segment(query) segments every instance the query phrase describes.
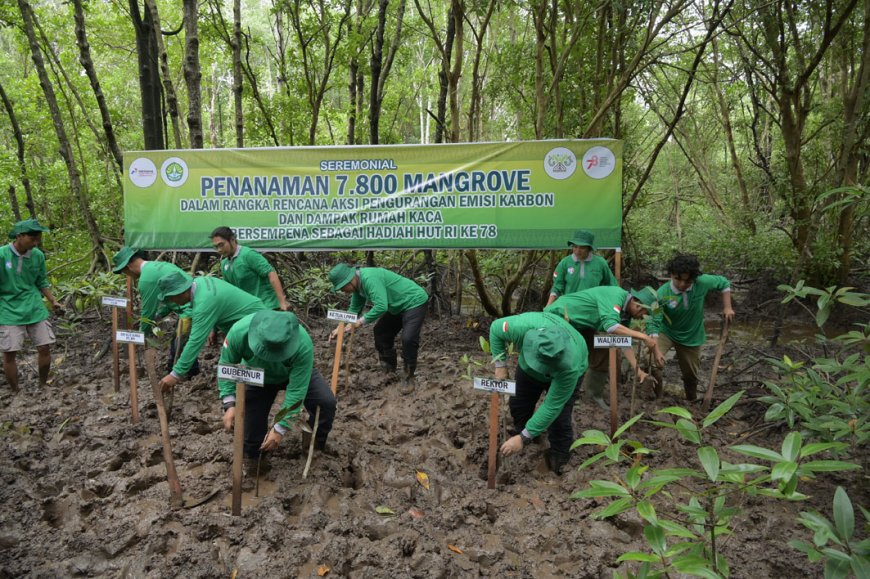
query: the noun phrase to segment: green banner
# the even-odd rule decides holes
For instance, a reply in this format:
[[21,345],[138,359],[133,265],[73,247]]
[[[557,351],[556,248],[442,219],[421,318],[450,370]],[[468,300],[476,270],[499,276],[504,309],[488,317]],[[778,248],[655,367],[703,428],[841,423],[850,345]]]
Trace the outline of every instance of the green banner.
[[414,145],[128,152],[125,156],[124,206],[126,244],[143,249],[210,249],[210,231],[219,226],[231,226],[242,245],[276,250],[426,248],[564,248],[576,229],[585,229],[595,233],[597,247],[620,247],[621,215],[622,142],[614,139],[432,145]]

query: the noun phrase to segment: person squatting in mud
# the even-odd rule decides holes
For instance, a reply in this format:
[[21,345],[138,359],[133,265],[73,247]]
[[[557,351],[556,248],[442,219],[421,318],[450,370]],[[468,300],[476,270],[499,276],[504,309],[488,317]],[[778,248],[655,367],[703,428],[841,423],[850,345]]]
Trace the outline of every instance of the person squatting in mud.
[[[597,287],[617,287],[618,283],[607,261],[602,257],[594,254],[594,235],[588,231],[578,229],[567,243],[572,252],[558,263],[553,273],[553,280],[547,307],[562,296]],[[586,374],[582,388],[592,400],[602,407],[607,407],[603,398],[606,380],[601,380],[600,370],[608,365],[608,355],[605,349],[594,350],[591,345],[591,333],[585,334],[581,331],[589,349],[589,364],[591,371]]]
[[[312,340],[293,313],[268,310],[263,310],[246,316],[235,323],[226,335],[220,355],[220,364],[239,364],[265,370],[265,383],[263,387],[247,388],[246,393],[246,407],[244,421],[244,446],[245,470],[250,473],[254,469],[261,451],[272,451],[278,446],[291,426],[300,416],[300,406],[304,404],[309,416],[309,426],[314,427],[315,416],[319,416],[315,437],[315,448],[326,452],[326,444],[336,413],[337,402],[328,384],[314,365],[314,352]],[[226,430],[232,430],[235,416],[236,384],[233,380],[220,379],[218,384],[223,410],[223,424]],[[268,429],[269,412],[278,393],[282,389],[285,393],[280,412],[287,411],[286,415]],[[267,467],[261,463],[260,471]]]
[[704,322],[704,301],[707,293],[718,289],[722,294],[723,314],[726,322],[731,322],[735,315],[731,302],[730,283],[724,276],[702,274],[697,256],[688,254],[680,254],[671,259],[665,269],[672,279],[660,287],[657,293],[660,312],[653,316],[647,328],[649,334],[657,338],[659,351],[663,357],[653,368],[653,375],[657,381],[656,396],[661,397],[663,391],[662,374],[665,354],[673,347],[680,367],[687,401],[696,400],[700,369],[700,348],[706,341]]
[[223,225],[211,232],[212,247],[221,255],[220,268],[222,278],[231,284],[261,299],[267,308],[288,311],[289,305],[279,277],[273,266],[258,252],[250,248],[239,245],[232,229]]
[[[574,440],[572,421],[572,414],[578,386],[587,368],[588,352],[583,337],[566,321],[556,314],[529,312],[494,320],[490,327],[490,346],[495,369],[495,379],[507,380],[506,349],[507,343],[513,343],[519,353],[519,361],[516,373],[516,394],[509,399],[509,406],[516,433],[502,444],[501,452],[505,457],[518,452],[547,430],[550,446],[545,455],[548,468],[558,475],[569,460],[570,447]],[[546,399],[536,410],[535,405],[546,390]]]
[[191,327],[190,336],[171,372],[161,379],[160,384],[162,390],[167,393],[184,377],[188,375],[213,327],[226,334],[235,322],[247,315],[267,308],[260,299],[222,280],[213,277],[201,276],[192,279],[177,272],[171,272],[158,280],[159,300],[172,302],[178,306],[190,305]]
[[16,356],[23,347],[25,335],[29,336],[30,340],[37,349],[38,378],[40,387],[47,386],[50,370],[51,360],[50,345],[55,342],[55,336],[48,318],[50,314],[43,302],[43,296],[49,301],[56,312],[62,311],[63,307],[52,294],[46,275],[45,256],[39,248],[42,232],[50,231],[35,219],[16,222],[8,237],[12,241],[0,248],[0,254],[3,264],[0,268],[0,349],[3,353],[4,373],[12,391],[18,391],[19,380]]
[[[396,336],[401,332],[404,371],[400,393],[407,394],[412,393],[416,382],[415,376],[422,326],[427,313],[429,296],[425,290],[413,281],[383,268],[355,268],[343,263],[333,266],[328,275],[334,291],[352,294],[349,311],[360,315],[367,302],[373,305],[356,323],[345,326],[346,333],[364,325],[375,324],[373,329],[375,345],[382,367],[390,374],[397,372],[397,354],[394,343]],[[330,341],[337,336],[338,328],[329,335]]]
[[[561,316],[571,324],[582,336],[590,353],[588,370],[584,385],[594,382],[600,383],[602,389],[607,382],[608,356],[593,356],[592,352],[602,352],[607,354],[608,350],[603,348],[593,350],[594,337],[596,332],[632,337],[646,343],[657,363],[662,361],[656,339],[646,334],[628,327],[631,319],[642,319],[651,305],[656,299],[655,291],[651,288],[628,291],[616,286],[603,286],[587,289],[560,297],[544,309],[545,312]],[[624,356],[636,373],[639,383],[643,383],[649,375],[639,367],[633,348],[625,349]]]

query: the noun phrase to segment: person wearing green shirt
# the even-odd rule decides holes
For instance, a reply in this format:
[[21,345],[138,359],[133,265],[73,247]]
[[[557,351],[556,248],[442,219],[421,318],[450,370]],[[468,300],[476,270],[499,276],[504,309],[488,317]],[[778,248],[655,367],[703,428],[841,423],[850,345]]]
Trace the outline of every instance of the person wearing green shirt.
[[[507,379],[506,354],[508,343],[513,343],[520,356],[516,374],[516,394],[509,399],[509,407],[517,434],[505,441],[499,450],[506,456],[520,451],[536,437],[547,431],[550,447],[545,455],[548,467],[558,475],[569,460],[570,445],[573,441],[572,413],[578,386],[587,367],[588,352],[582,337],[567,321],[555,314],[533,312],[496,319],[490,326],[490,347],[497,380]],[[541,396],[546,390],[546,397],[539,407],[535,408]]]
[[[374,341],[382,367],[391,374],[397,370],[397,354],[394,343],[396,337],[401,331],[402,351],[404,370],[402,393],[411,393],[414,387],[421,331],[427,312],[429,296],[424,289],[411,280],[383,268],[355,268],[341,262],[331,269],[328,275],[334,292],[341,291],[352,295],[349,310],[353,313],[360,314],[368,302],[373,305],[356,323],[345,326],[345,333],[365,325],[374,324]],[[330,341],[337,335],[337,328],[330,335]]]
[[37,349],[38,378],[40,387],[47,385],[50,371],[51,358],[50,347],[56,340],[49,320],[49,312],[43,302],[43,297],[49,301],[56,312],[64,308],[53,296],[46,278],[45,256],[39,248],[42,232],[50,231],[35,219],[16,222],[9,235],[10,243],[0,248],[2,263],[0,267],[0,349],[3,353],[4,373],[12,391],[18,391],[19,381],[16,357],[23,347],[25,334]]
[[190,336],[171,372],[160,380],[162,391],[168,391],[177,384],[181,377],[187,375],[206,341],[212,329],[216,328],[225,335],[237,321],[250,314],[267,308],[260,299],[222,280],[213,277],[201,276],[192,279],[178,272],[172,272],[158,279],[158,298],[161,302],[169,301],[179,306],[190,305],[191,327]]
[[[593,394],[598,390],[602,391],[607,379],[609,361],[608,348],[593,348],[595,332],[601,332],[630,337],[643,341],[658,360],[660,356],[656,339],[644,333],[627,327],[631,319],[642,319],[650,306],[656,299],[655,291],[650,288],[628,291],[616,286],[600,286],[560,297],[543,311],[558,315],[568,321],[583,337],[589,352],[589,371],[586,378],[586,385]],[[649,376],[640,367],[632,349],[625,349],[624,354],[641,383]]]
[[251,248],[240,246],[237,242],[235,234],[231,228],[222,226],[215,229],[211,234],[212,245],[221,256],[220,266],[221,274],[224,280],[241,289],[261,299],[267,308],[287,311],[289,307],[279,276],[272,265],[259,253]]
[[560,261],[553,274],[553,283],[547,306],[551,305],[558,297],[598,286],[618,286],[617,281],[605,259],[592,253],[594,248],[594,235],[590,232],[578,229],[567,245],[572,248],[572,253]]
[[[721,291],[724,319],[729,322],[733,320],[735,313],[732,307],[729,281],[723,276],[702,274],[697,256],[686,254],[676,255],[665,267],[672,280],[660,287],[657,294],[661,312],[654,316],[647,329],[650,335],[657,336],[659,351],[664,356],[673,346],[681,371],[686,397],[690,401],[696,400],[700,369],[700,349],[706,340],[704,325],[704,303],[706,295],[713,290]],[[662,373],[664,362],[663,357],[652,371],[657,380],[656,396],[661,396],[663,390]]]
[[165,316],[171,311],[176,310],[183,311],[182,316],[189,317],[189,313],[184,309],[177,308],[171,303],[162,305],[158,297],[158,280],[169,273],[176,272],[189,279],[193,278],[172,263],[146,260],[143,252],[125,245],[112,257],[113,273],[126,275],[137,283],[137,290],[140,296],[140,331],[146,334],[152,333],[152,323]]
[[[300,407],[303,403],[309,414],[309,425],[313,428],[318,406],[320,410],[314,447],[325,452],[327,438],[332,428],[337,406],[336,399],[327,383],[314,365],[314,352],[312,340],[293,313],[265,309],[244,317],[235,323],[227,334],[221,352],[219,364],[238,364],[263,369],[265,373],[264,386],[247,388],[244,433],[244,454],[246,459],[256,459],[262,451],[274,450],[300,415]],[[232,430],[235,416],[236,384],[233,380],[220,379],[218,385],[224,411],[223,424],[226,430]],[[268,429],[269,413],[278,392],[285,391],[281,411],[288,411],[283,418]]]

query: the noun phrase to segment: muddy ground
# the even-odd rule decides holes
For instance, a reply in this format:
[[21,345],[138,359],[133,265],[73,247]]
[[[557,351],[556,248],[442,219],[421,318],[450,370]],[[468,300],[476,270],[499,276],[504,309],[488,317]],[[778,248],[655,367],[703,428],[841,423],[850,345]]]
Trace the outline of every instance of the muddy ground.
[[[185,495],[196,498],[219,488],[213,500],[192,509],[171,510],[156,409],[140,364],[140,425],[131,425],[128,384],[124,379],[120,393],[113,393],[110,355],[96,359],[110,331],[106,321],[86,319],[61,336],[54,351],[55,377],[48,389],[36,389],[35,352],[28,352],[20,363],[22,391],[14,396],[0,377],[0,435],[4,448],[0,462],[0,577],[315,577],[327,567],[327,577],[372,578],[421,577],[610,577],[620,553],[645,548],[641,520],[629,514],[601,522],[591,517],[605,503],[568,498],[589,480],[616,476],[617,471],[599,467],[577,472],[576,468],[592,451],[575,451],[568,473],[558,478],[547,471],[543,459],[546,443],[536,443],[500,466],[498,490],[487,490],[485,476],[489,395],[473,390],[459,361],[463,354],[480,354],[478,339],[489,326],[485,317],[427,319],[421,353],[418,392],[402,397],[395,383],[386,384],[376,364],[370,329],[354,339],[349,388],[342,368],[338,416],[329,443],[332,454],[316,454],[307,481],[300,478],[306,458],[299,429],[290,432],[272,458],[272,470],[260,480],[260,498],[245,492],[241,517],[230,517],[232,435],[224,432],[213,376],[217,349],[203,351],[204,374],[178,387],[171,428],[176,463]],[[734,577],[821,577],[822,569],[785,544],[791,538],[811,539],[809,532],[795,522],[797,513],[810,507],[829,513],[834,486],[845,485],[855,503],[870,504],[866,474],[833,475],[800,484],[812,501],[800,504],[750,499],[738,505],[743,509],[723,547]],[[725,351],[716,399],[721,400],[743,387],[751,398],[762,394],[758,381],[771,374],[765,363],[751,364],[767,348],[759,339],[769,333],[763,320],[738,328]],[[747,438],[762,421],[764,406],[747,400],[716,425],[713,436],[722,446],[738,441],[778,448],[784,433],[768,430]],[[631,433],[658,452],[657,467],[697,465],[696,449],[669,432],[639,422]],[[575,431],[609,428],[609,415],[585,399],[575,407]],[[308,320],[322,374],[332,374],[326,321]],[[798,357],[812,349],[812,328],[798,331],[797,341],[770,352]],[[637,408],[649,414],[662,407],[683,403],[672,387],[660,402],[641,395]],[[705,372],[709,372],[717,330],[711,320],[711,344],[704,351]],[[628,419],[629,390],[623,386],[619,401],[622,420]],[[429,491],[415,480],[416,470],[429,475]],[[675,387],[677,369],[673,362],[665,375]],[[378,514],[377,507],[389,507],[395,516]]]

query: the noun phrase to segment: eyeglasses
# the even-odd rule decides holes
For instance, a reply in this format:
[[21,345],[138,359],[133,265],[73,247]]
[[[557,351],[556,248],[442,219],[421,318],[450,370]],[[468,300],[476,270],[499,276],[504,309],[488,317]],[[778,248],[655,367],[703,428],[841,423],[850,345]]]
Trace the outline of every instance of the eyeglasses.
[[218,249],[220,249],[226,245],[226,243],[225,241],[221,241],[213,244],[213,248]]

